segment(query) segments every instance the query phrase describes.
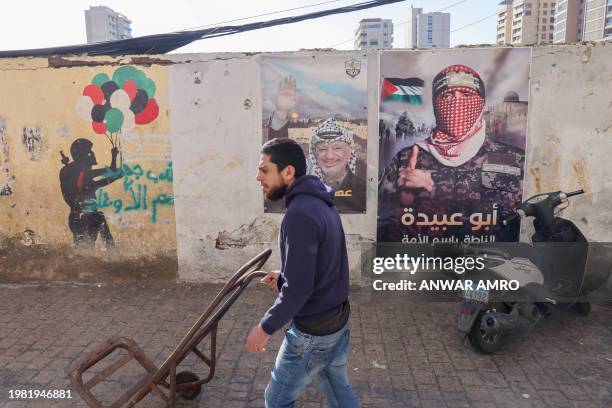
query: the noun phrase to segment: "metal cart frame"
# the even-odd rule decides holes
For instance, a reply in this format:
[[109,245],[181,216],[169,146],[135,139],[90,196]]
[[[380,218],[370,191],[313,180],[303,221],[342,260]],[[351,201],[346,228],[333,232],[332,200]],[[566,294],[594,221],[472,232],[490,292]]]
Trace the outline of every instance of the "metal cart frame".
[[[208,383],[214,377],[216,362],[216,340],[218,323],[244,290],[254,278],[266,276],[266,272],[259,271],[268,259],[272,251],[268,248],[243,265],[228,281],[218,293],[205,311],[159,368],[148,358],[140,347],[130,338],[114,336],[95,349],[89,352],[65,370],[75,390],[91,408],[105,408],[94,396],[91,390],[133,359],[145,369],[146,374],[111,404],[107,408],[132,407],[152,391],[170,406],[175,407],[177,396],[193,400],[199,393],[203,384]],[[177,374],[177,366],[192,352],[209,367],[207,378],[200,379],[193,373],[186,371]],[[124,349],[128,353],[118,358],[100,372],[85,382],[84,373],[118,349]],[[197,348],[206,337],[210,337],[210,355],[206,355]]]

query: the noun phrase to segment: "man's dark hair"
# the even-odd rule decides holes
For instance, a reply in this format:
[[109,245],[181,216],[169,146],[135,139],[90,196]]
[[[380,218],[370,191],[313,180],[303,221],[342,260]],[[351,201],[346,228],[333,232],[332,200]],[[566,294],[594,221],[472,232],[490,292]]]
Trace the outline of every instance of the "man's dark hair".
[[292,165],[295,169],[295,177],[296,179],[306,174],[306,160],[304,152],[297,142],[291,139],[285,138],[275,138],[267,142],[262,146],[261,153],[270,156],[270,161],[277,165],[278,171],[282,170],[289,165]]

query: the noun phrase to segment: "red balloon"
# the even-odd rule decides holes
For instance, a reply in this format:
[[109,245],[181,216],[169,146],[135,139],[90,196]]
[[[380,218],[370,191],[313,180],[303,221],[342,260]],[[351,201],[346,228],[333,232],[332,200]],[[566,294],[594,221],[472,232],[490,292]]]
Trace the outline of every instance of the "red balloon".
[[155,99],[149,99],[146,106],[140,113],[135,116],[135,124],[147,124],[153,121],[157,117],[159,112],[159,108]]
[[100,134],[104,134],[106,131],[107,130],[105,124],[101,122],[94,122],[96,121],[92,122],[92,127],[95,133]]
[[83,91],[83,95],[85,96],[89,96],[91,98],[95,105],[103,104],[104,98],[104,94],[101,88],[96,85],[92,84],[90,84],[85,87]]
[[132,80],[127,80],[123,85],[122,89],[127,93],[131,101],[133,101],[136,95],[138,89],[136,83]]

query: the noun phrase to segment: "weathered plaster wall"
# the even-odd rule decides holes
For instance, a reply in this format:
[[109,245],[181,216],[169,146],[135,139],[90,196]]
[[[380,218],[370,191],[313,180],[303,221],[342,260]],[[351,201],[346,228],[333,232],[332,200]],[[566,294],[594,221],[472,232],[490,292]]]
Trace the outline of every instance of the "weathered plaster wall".
[[[260,73],[257,56],[231,55],[199,55],[191,60],[201,61],[175,65],[170,68],[170,85],[172,134],[175,177],[174,181],[177,228],[177,248],[180,278],[188,280],[216,280],[225,278],[250,257],[267,247],[273,247],[276,252],[268,266],[278,265],[277,238],[282,214],[264,214],[263,197],[255,173],[262,141],[262,119]],[[368,93],[369,126],[368,141],[368,191],[367,214],[343,214],[343,221],[349,244],[351,264],[357,277],[361,242],[374,241],[376,235],[377,143],[377,86],[371,86]],[[371,52],[368,56],[368,82],[378,84],[378,55]],[[300,53],[314,57],[313,64],[320,53]]]
[[[74,280],[129,275],[143,280],[161,274],[186,280],[217,281],[225,279],[243,262],[267,246],[276,250],[268,267],[278,266],[277,237],[281,214],[264,214],[262,194],[254,177],[262,139],[261,86],[257,54],[198,54],[125,58],[18,59],[0,60],[0,215],[0,275],[8,273],[25,278],[41,278]],[[612,69],[612,46],[609,42],[588,45],[536,47],[532,55],[525,196],[551,190],[584,188],[589,194],[575,199],[565,215],[576,221],[590,239],[609,241],[612,224],[612,181],[608,175],[612,150]],[[72,142],[79,137],[91,139],[100,165],[110,163],[110,144],[104,136],[93,134],[90,123],[78,117],[74,103],[93,76],[102,71],[110,75],[121,64],[132,64],[156,82],[160,115],[152,124],[138,126],[122,135],[123,158],[132,171],[132,185],[147,184],[151,198],[163,193],[174,196],[174,205],[160,205],[154,218],[151,205],[127,211],[124,203],[119,211],[111,204],[116,200],[131,204],[133,196],[123,179],[103,188],[109,199],[100,201],[118,248],[112,254],[99,247],[92,253],[83,254],[72,250],[72,235],[68,227],[69,208],[63,201],[59,184],[60,150],[68,154]],[[343,220],[348,239],[353,280],[358,282],[360,243],[375,241],[377,208],[379,56],[375,50],[367,53],[368,64],[368,193],[366,214],[344,214]],[[171,166],[172,183],[145,176],[166,173]],[[316,58],[324,52],[299,52]],[[359,52],[337,52],[343,55],[363,55]]]
[[[601,42],[584,45],[534,47],[532,54],[528,131],[528,147],[526,153],[526,172],[524,194],[528,196],[541,192],[561,190],[570,191],[582,188],[588,193],[572,200],[569,208],[563,213],[580,227],[588,238],[595,241],[608,242],[612,241],[612,180],[610,176],[612,149],[612,58],[612,43]],[[525,236],[529,235],[530,225],[524,225]]]
[[[137,66],[156,83],[156,96],[160,109],[157,119],[148,125],[139,125],[121,135],[121,147],[124,169],[133,169],[133,175],[127,170],[123,178],[98,190],[98,209],[104,212],[116,245],[115,251],[103,251],[102,240],[98,238],[96,251],[72,251],[72,234],[68,226],[69,207],[63,200],[58,173],[62,167],[60,150],[70,157],[70,146],[78,137],[92,141],[99,169],[109,165],[111,160],[111,145],[106,136],[93,133],[91,120],[84,120],[76,112],[75,103],[96,74],[105,73],[110,77],[118,66],[117,61],[106,58],[90,58],[70,66],[55,66],[50,59],[22,59],[2,60],[0,67],[0,81],[2,92],[0,100],[0,137],[3,171],[0,184],[11,186],[0,198],[2,249],[9,252],[2,259],[2,269],[10,274],[26,277],[76,279],[98,276],[139,263],[152,265],[158,263],[176,271],[176,243],[174,211],[171,205],[157,205],[153,213],[153,201],[160,194],[173,195],[172,180],[154,180],[155,176],[165,172],[171,167],[167,66]],[[89,258],[102,261],[115,260],[105,264],[91,263]],[[79,262],[89,262],[87,268],[78,267]],[[145,185],[148,193],[144,198]]]

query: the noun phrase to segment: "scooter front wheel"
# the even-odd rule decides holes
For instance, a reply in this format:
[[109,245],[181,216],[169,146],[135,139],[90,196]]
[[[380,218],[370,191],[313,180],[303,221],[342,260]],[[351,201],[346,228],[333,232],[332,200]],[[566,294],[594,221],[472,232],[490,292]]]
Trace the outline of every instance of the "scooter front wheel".
[[578,302],[573,305],[575,309],[580,315],[585,316],[585,317],[589,315],[591,311],[591,303],[589,302]]
[[486,316],[489,310],[481,310],[479,313],[468,335],[469,342],[476,350],[486,354],[496,353],[501,348],[504,336],[500,334],[491,335],[481,328],[482,319],[486,319]]

